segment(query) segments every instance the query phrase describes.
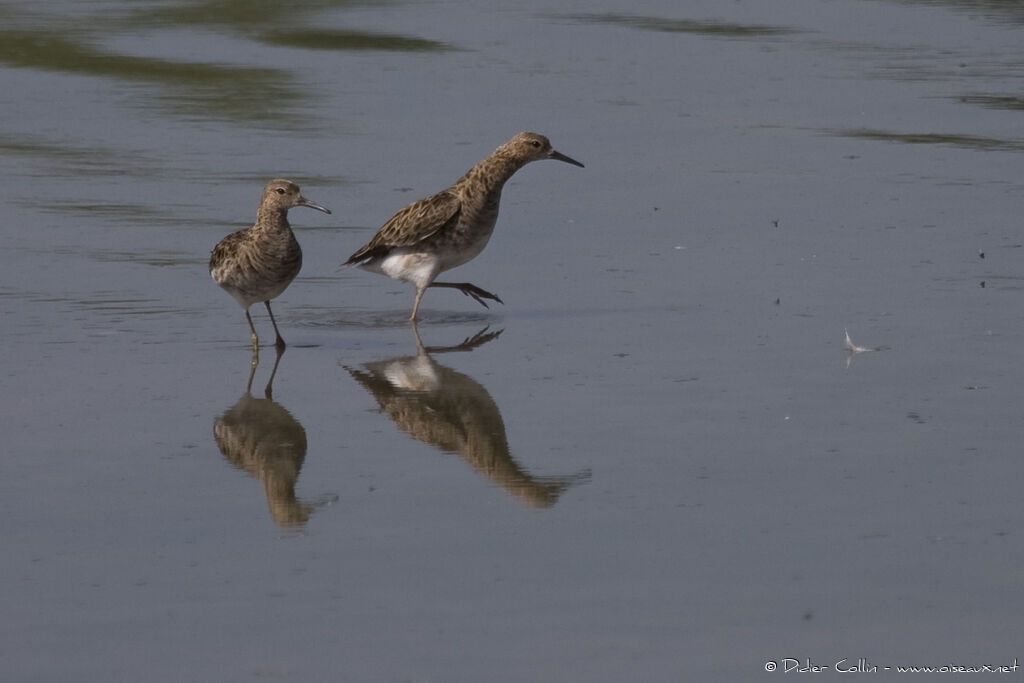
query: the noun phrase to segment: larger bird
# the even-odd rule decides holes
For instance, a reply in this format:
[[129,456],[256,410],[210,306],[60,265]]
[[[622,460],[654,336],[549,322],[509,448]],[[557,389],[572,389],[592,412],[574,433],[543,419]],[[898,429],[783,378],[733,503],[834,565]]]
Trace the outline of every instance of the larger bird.
[[477,256],[485,247],[495,227],[503,186],[515,172],[532,161],[554,158],[583,168],[582,163],[556,151],[545,136],[531,132],[521,132],[478,163],[448,189],[408,205],[386,222],[369,242],[353,254],[344,264],[356,266],[413,284],[417,288],[410,320],[415,321],[422,297],[428,287],[456,288],[487,307],[484,298],[502,303],[499,297],[470,283],[436,282],[435,278],[441,273],[465,263]]
[[258,353],[259,340],[249,312],[249,307],[260,300],[265,304],[276,335],[275,345],[280,350],[285,349],[285,343],[279,332],[270,307],[270,300],[280,295],[297,275],[302,266],[302,252],[287,219],[287,213],[290,208],[304,206],[330,214],[330,210],[303,197],[298,186],[289,180],[275,179],[269,182],[264,189],[255,224],[250,227],[230,234],[220,241],[212,251],[209,266],[211,277],[243,307],[250,329],[254,353]]

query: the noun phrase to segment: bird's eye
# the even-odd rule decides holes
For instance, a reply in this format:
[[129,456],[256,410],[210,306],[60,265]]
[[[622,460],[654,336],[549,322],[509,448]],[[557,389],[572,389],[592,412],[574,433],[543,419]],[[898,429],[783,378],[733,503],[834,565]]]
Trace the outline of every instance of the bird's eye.
[[539,149],[541,147],[541,143],[537,140],[530,141],[532,146]]
[[276,188],[276,192],[280,195],[284,195],[285,194],[285,190],[282,188]]

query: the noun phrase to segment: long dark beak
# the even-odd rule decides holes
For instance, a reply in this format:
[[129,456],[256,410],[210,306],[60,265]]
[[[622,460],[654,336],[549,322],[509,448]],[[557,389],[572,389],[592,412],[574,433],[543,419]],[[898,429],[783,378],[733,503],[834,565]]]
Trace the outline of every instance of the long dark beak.
[[584,166],[583,164],[557,151],[552,150],[548,156],[548,158],[558,160],[583,168]]
[[317,210],[329,214],[333,213],[329,209],[323,206],[309,200],[304,197],[300,196],[297,202],[296,206],[303,206]]

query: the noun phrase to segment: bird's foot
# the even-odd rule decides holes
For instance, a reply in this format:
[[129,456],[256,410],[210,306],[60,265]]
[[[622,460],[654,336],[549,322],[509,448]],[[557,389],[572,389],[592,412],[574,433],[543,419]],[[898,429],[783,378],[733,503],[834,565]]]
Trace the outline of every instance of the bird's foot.
[[482,289],[470,283],[456,283],[455,287],[464,294],[471,297],[486,308],[490,308],[484,300],[485,299],[492,300],[502,304],[504,303],[497,295]]

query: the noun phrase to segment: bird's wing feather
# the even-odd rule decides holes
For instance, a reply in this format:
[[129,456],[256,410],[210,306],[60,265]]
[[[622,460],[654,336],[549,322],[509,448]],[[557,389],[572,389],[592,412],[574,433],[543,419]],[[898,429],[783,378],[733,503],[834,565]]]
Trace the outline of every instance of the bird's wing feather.
[[461,211],[461,201],[456,194],[446,190],[432,196],[417,201],[400,210],[380,228],[371,241],[358,250],[346,261],[346,265],[354,264],[396,247],[412,246],[456,224]]
[[209,268],[211,272],[216,268],[229,261],[232,254],[236,253],[238,244],[245,241],[249,234],[249,229],[247,228],[232,233],[223,238],[214,248],[211,253],[211,257],[209,263]]

